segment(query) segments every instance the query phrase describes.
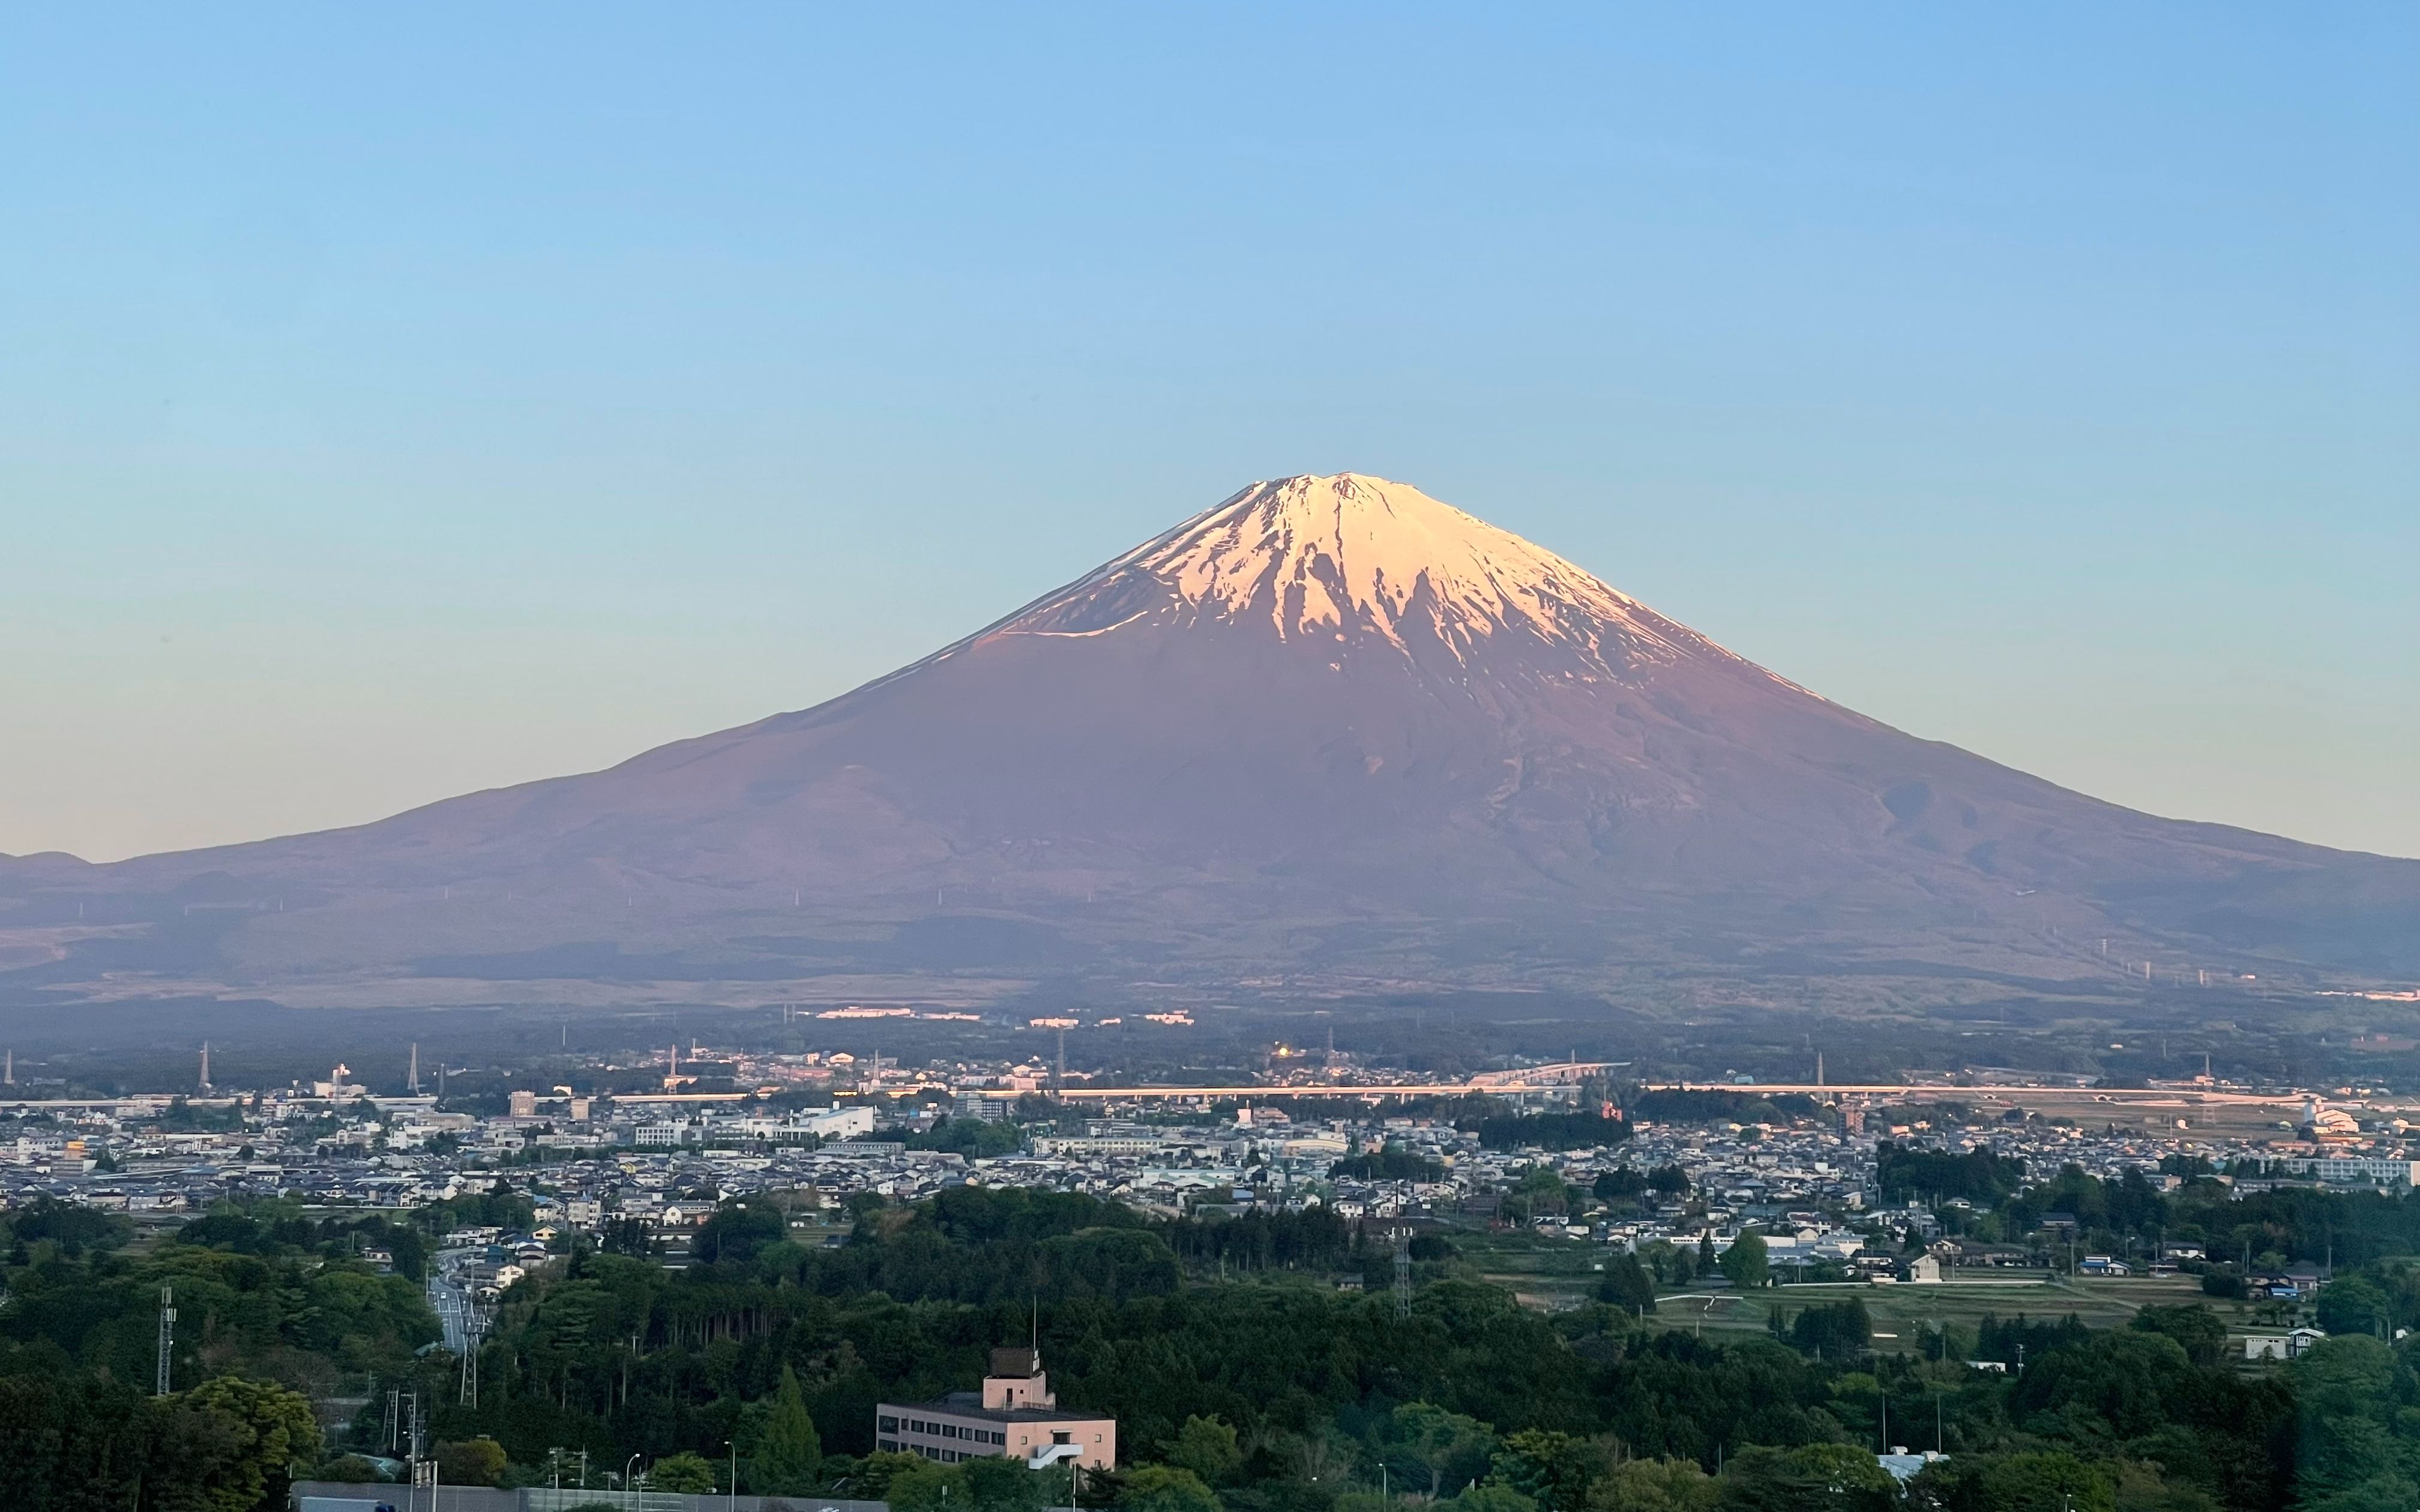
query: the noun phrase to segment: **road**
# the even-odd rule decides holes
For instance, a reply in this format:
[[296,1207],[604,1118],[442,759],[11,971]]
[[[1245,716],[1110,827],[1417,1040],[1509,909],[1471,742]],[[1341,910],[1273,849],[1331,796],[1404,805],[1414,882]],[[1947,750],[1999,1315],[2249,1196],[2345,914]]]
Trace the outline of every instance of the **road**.
[[444,1346],[458,1355],[468,1347],[470,1303],[466,1292],[454,1279],[457,1270],[471,1263],[477,1250],[463,1248],[440,1251],[424,1287],[429,1304],[442,1322]]

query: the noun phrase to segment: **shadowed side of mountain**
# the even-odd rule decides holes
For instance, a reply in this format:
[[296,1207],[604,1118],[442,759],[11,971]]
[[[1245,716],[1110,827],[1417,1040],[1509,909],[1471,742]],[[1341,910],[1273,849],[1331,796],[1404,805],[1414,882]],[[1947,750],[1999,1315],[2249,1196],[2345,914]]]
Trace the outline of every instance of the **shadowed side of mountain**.
[[[96,867],[48,856],[0,864],[13,928],[118,923],[172,949],[178,969],[250,983],[349,972],[458,975],[508,983],[550,977],[777,980],[834,971],[1036,974],[1206,983],[1265,973],[1589,990],[1671,963],[1757,975],[1759,952],[1823,961],[1826,973],[1916,960],[1987,980],[2106,978],[2098,940],[2117,935],[2133,957],[2381,975],[2420,972],[2420,865],[2126,810],[1863,717],[1737,656],[1561,560],[1398,484],[1352,474],[1258,485],[934,656],[825,704],[648,751],[608,770],[463,796],[360,827]],[[63,942],[42,967],[59,979],[141,952],[130,935]],[[168,924],[199,909],[234,920],[213,933]]]

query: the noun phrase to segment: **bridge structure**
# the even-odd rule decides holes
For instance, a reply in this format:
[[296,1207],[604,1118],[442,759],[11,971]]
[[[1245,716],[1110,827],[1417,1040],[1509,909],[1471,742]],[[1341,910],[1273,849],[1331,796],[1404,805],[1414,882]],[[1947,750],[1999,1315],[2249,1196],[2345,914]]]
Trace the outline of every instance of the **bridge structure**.
[[[2334,1096],[2306,1089],[2252,1090],[2201,1087],[2104,1088],[2072,1083],[1959,1085],[1932,1082],[1890,1083],[1661,1081],[1634,1084],[1637,1090],[1706,1091],[1750,1095],[1800,1094],[1873,1102],[1923,1098],[2021,1103],[2098,1103],[2152,1108],[2229,1107],[2300,1110],[2316,1098],[2336,1106],[2394,1113],[2420,1108],[2420,1099]],[[1565,1099],[1575,1095],[1582,1082],[1628,1063],[1574,1061],[1487,1073],[1454,1082],[1092,1086],[1063,1088],[1059,1096],[1074,1103],[1263,1101],[1297,1098],[1401,1099],[1474,1095]]]
[[1803,1094],[1876,1102],[1918,1098],[2011,1104],[2040,1103],[2076,1107],[2102,1104],[2162,1110],[2236,1109],[2303,1112],[2315,1105],[2397,1115],[2420,1112],[2420,1098],[2390,1095],[2348,1095],[2308,1088],[2259,1090],[2174,1084],[2146,1088],[2111,1088],[2084,1084],[1950,1084],[1931,1082],[1889,1084],[1667,1082],[1641,1085],[1641,1089],[1714,1091],[1752,1094]]
[[1490,1072],[1459,1082],[1351,1083],[1332,1082],[1274,1084],[1098,1086],[1063,1087],[1057,1095],[1069,1102],[1169,1101],[1264,1101],[1285,1098],[1407,1099],[1417,1097],[1458,1097],[1478,1093],[1497,1096],[1563,1099],[1575,1095],[1580,1083],[1618,1063],[1574,1061],[1508,1072]]

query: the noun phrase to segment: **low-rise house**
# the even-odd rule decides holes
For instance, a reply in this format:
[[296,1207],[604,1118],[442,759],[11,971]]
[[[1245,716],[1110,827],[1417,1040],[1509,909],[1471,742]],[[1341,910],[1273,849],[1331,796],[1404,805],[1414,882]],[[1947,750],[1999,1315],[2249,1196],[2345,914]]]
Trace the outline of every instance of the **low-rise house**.
[[2247,1336],[2244,1341],[2244,1357],[2247,1361],[2286,1360],[2296,1358],[2327,1336],[2324,1331],[2304,1326],[2281,1335],[2257,1335]]

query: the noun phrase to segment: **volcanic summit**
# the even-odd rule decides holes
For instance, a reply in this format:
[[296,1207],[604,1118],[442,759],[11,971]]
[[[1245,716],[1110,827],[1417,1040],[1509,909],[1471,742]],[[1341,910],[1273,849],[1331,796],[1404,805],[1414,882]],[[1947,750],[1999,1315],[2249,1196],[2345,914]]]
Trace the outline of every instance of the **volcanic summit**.
[[[2101,937],[2204,964],[2362,973],[2420,970],[2420,866],[2118,808],[1862,717],[1737,656],[1557,556],[1399,483],[1348,473],[1256,484],[960,641],[827,703],[649,751],[607,770],[463,796],[351,829],[93,867],[48,856],[0,864],[0,892],[23,918],[124,917],[129,933],[46,963],[45,981],[129,967],[273,993],[284,980],[703,976],[783,983],[804,996],[817,979],[1026,981],[1065,976],[1136,990],[1276,979],[1332,991],[1441,984],[1593,990],[1658,971],[2058,980],[2102,972]],[[225,926],[140,946],[140,924],[200,899]]]

